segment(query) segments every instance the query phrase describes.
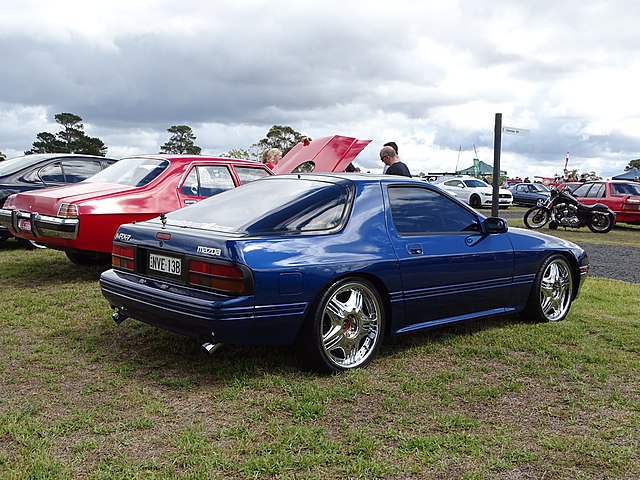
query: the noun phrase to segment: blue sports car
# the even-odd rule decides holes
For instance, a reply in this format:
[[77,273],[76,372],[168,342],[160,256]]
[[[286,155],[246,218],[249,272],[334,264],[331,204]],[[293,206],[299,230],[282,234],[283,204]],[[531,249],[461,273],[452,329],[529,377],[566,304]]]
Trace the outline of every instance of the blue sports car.
[[398,175],[341,174],[278,175],[262,179],[152,220],[120,226],[113,243],[113,267],[99,278],[102,292],[116,312],[112,316],[118,324],[128,317],[200,340],[209,352],[221,344],[298,344],[312,368],[332,373],[364,366],[373,359],[385,335],[395,335],[444,324],[518,312],[534,322],[564,320],[588,270],[587,254],[579,246],[552,236],[520,229],[509,229],[505,219],[483,216],[435,185]]

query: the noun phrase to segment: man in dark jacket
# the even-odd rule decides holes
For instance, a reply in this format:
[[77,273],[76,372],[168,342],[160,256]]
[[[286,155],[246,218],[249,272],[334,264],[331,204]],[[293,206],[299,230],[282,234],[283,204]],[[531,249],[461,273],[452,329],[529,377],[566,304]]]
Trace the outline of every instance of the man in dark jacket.
[[412,176],[407,166],[402,162],[400,160],[394,148],[390,146],[384,146],[380,152],[380,158],[387,167],[384,173],[386,174],[399,175],[410,177]]

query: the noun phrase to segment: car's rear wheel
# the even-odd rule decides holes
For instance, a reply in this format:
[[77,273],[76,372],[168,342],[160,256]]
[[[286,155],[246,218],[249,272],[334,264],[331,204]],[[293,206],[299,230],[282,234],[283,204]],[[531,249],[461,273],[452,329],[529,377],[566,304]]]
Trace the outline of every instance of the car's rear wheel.
[[108,265],[110,262],[111,256],[107,254],[101,253],[83,253],[67,251],[65,253],[68,259],[72,262],[77,265],[83,266],[87,266]]
[[479,196],[477,195],[472,195],[469,200],[469,203],[472,208],[477,209],[481,207],[481,201]]
[[540,198],[536,200],[536,206],[541,207],[545,205],[547,201],[547,200],[543,198]]
[[363,367],[370,363],[377,351],[384,335],[385,314],[381,296],[373,285],[365,279],[352,277],[336,281],[325,290],[311,311],[305,325],[301,342],[302,352],[312,368],[319,371],[333,373]]
[[574,281],[571,267],[567,259],[559,253],[549,257],[544,261],[536,275],[527,305],[522,316],[531,321],[538,322],[559,321],[564,319],[568,314],[573,298],[573,285]]

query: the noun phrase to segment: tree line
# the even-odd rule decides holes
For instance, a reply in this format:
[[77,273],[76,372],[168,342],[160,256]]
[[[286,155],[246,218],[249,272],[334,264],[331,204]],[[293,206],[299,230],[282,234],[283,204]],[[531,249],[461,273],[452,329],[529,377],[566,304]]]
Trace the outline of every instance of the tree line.
[[[81,116],[70,113],[60,113],[53,116],[62,129],[58,133],[42,132],[37,134],[30,150],[24,151],[25,155],[41,153],[73,153],[105,156],[109,148],[98,138],[89,136],[85,134]],[[306,137],[289,126],[274,125],[270,128],[265,137],[246,149],[236,148],[220,154],[224,157],[249,159],[257,161],[261,160],[263,152],[271,148],[277,148],[281,150],[283,156],[294,146]],[[159,153],[172,154],[188,154],[199,155],[202,151],[201,147],[195,144],[196,137],[190,127],[186,125],[174,125],[167,129],[170,136],[168,141],[161,146]],[[625,172],[635,167],[640,169],[640,159],[633,159],[625,168]],[[0,162],[7,157],[0,151]],[[577,170],[572,173],[577,174]]]
[[[59,113],[54,116],[56,122],[61,128],[58,133],[46,132],[38,133],[31,149],[24,151],[24,155],[47,153],[72,153],[105,156],[108,148],[100,138],[88,136],[85,132],[81,117],[71,113]],[[241,158],[260,161],[262,156],[263,152],[271,148],[279,148],[284,156],[289,150],[303,139],[305,136],[288,126],[273,125],[267,133],[265,137],[246,149],[233,149],[219,155],[224,157]],[[162,145],[159,153],[170,154],[188,154],[197,155],[201,154],[202,148],[195,144],[196,138],[191,128],[186,125],[174,125],[167,129],[170,136],[167,142]],[[0,151],[0,161],[7,157]]]

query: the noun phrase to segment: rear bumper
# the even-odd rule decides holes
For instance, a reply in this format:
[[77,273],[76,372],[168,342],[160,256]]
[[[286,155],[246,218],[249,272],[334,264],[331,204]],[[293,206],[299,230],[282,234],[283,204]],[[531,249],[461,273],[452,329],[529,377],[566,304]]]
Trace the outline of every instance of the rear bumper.
[[640,211],[633,211],[625,210],[623,211],[619,211],[615,212],[616,218],[616,223],[621,223],[640,224]]
[[37,239],[49,238],[76,239],[78,235],[79,223],[79,219],[75,218],[66,218],[50,216],[10,209],[0,209],[0,225],[6,227],[15,235],[19,236],[23,235],[27,236],[31,236]]
[[254,296],[238,297],[225,296],[187,287],[169,284],[112,269],[103,273],[100,278],[101,291],[112,307],[117,308],[124,315],[154,326],[196,339],[231,344],[291,344],[296,341],[307,303],[285,304],[254,306]]

